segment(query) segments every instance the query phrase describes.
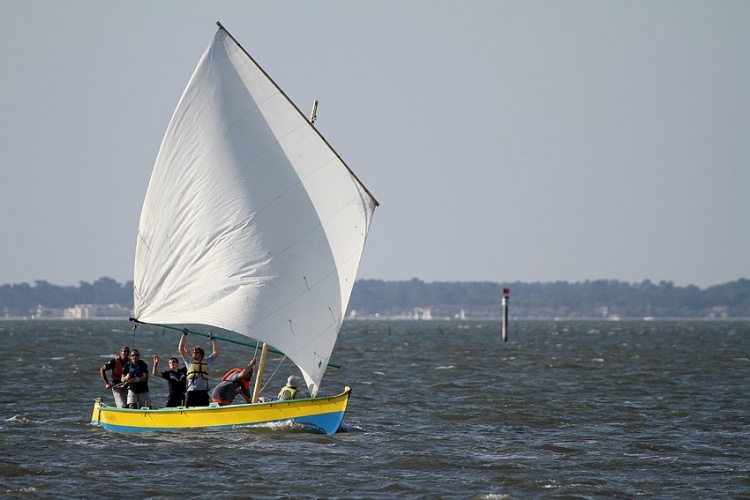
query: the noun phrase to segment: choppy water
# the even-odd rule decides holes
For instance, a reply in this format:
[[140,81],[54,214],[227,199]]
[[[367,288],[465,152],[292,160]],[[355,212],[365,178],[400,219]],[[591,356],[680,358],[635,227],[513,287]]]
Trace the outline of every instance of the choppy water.
[[[408,498],[625,498],[638,496],[707,498],[750,497],[750,324],[743,322],[511,322],[510,341],[500,342],[497,323],[417,322],[347,322],[333,357],[344,368],[328,370],[323,389],[330,395],[351,384],[353,393],[342,431],[332,436],[304,433],[285,427],[133,434],[111,433],[89,424],[93,399],[104,391],[97,369],[124,344],[139,348],[150,368],[152,354],[175,355],[178,333],[140,329],[134,344],[128,322],[18,322],[0,321],[0,348],[3,353],[0,389],[0,497],[25,498],[155,497]],[[224,343],[213,371],[218,375],[252,356],[250,349]],[[273,396],[290,372],[287,365],[278,372],[266,393]],[[151,393],[157,403],[166,398],[166,382],[151,380]]]

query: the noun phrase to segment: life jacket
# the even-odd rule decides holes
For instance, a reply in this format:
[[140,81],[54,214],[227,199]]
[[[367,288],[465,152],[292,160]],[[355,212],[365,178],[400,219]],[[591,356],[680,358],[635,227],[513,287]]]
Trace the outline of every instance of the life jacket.
[[[231,369],[225,373],[221,380],[225,381],[233,374],[242,372],[242,369],[238,368],[233,368]],[[249,380],[242,379],[238,379],[245,391],[249,391],[250,383],[249,385]],[[251,373],[252,375],[252,370]]]
[[277,399],[281,399],[285,391],[290,393],[290,398],[288,399],[295,399],[295,396],[298,391],[298,389],[287,386],[285,386],[280,392]]
[[113,359],[115,359],[115,366],[112,370],[112,378],[113,384],[121,383],[123,372],[124,364],[119,355]]
[[207,362],[203,358],[199,361],[193,358],[188,368],[187,373],[187,380],[193,380],[199,377],[203,378],[204,380],[208,380],[209,375]]

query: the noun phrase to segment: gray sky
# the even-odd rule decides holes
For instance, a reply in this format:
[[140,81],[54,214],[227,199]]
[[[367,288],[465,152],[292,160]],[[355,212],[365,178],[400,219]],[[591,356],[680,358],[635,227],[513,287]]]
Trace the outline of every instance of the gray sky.
[[219,20],[305,112],[315,98],[321,101],[316,126],[380,201],[358,277],[389,280],[533,282],[615,279],[638,283],[645,279],[704,287],[750,276],[750,1],[375,1],[68,1],[0,0],[0,65],[0,215],[0,284],[45,281],[64,286],[108,276],[121,282],[131,280],[138,215],[152,167],[169,118]]

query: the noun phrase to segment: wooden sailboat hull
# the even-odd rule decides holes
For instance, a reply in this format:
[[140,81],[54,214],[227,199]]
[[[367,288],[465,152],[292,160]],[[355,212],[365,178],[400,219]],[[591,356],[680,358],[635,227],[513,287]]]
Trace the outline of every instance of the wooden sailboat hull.
[[289,421],[310,426],[320,433],[333,434],[339,429],[347,407],[351,389],[347,386],[342,394],[336,396],[288,401],[274,401],[262,403],[189,408],[135,409],[118,408],[107,405],[97,398],[95,402],[91,419],[91,424],[100,426],[107,430],[121,432],[166,431],[196,428],[222,428],[248,426],[285,422]]

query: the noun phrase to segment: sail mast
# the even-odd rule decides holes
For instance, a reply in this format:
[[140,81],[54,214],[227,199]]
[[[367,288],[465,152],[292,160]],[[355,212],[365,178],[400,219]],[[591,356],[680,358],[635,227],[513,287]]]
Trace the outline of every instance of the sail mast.
[[317,117],[318,100],[314,100],[311,112],[309,119],[309,121],[312,125],[314,123]]
[[265,76],[277,90],[287,101],[304,119],[333,153],[356,181],[368,195],[372,200],[376,207],[381,205],[338,153],[318,130],[314,126],[308,118],[271,77],[219,21],[216,22],[217,27],[225,32]]
[[259,400],[260,391],[262,387],[262,382],[263,374],[266,362],[267,353],[269,348],[267,343],[264,343],[262,349],[259,363],[258,364],[256,379],[253,393],[251,402],[256,404]]

